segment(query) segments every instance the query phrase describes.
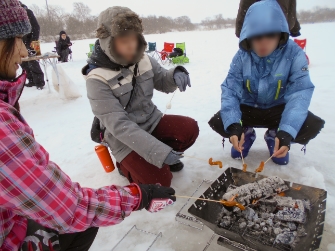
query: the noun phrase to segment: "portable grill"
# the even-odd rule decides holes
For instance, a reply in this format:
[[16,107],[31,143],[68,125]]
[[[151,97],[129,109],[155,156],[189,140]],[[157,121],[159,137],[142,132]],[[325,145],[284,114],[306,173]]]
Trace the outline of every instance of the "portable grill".
[[[272,251],[280,250],[285,251],[317,250],[321,242],[325,218],[327,193],[325,190],[284,181],[290,189],[284,193],[294,199],[308,199],[311,203],[311,209],[307,213],[307,218],[304,227],[307,235],[301,238],[294,248],[290,246],[276,243],[274,241],[270,242],[276,235],[262,234],[256,237],[250,234],[248,228],[240,229],[237,221],[227,228],[222,227],[217,224],[218,216],[224,206],[218,203],[214,203],[198,200],[189,208],[188,212],[193,215],[216,233],[222,237],[218,239],[218,244],[233,250],[249,250]],[[262,175],[248,172],[245,173],[238,169],[230,167],[200,196],[202,198],[220,200],[225,193],[229,185],[241,186],[267,177]],[[299,190],[292,189],[292,187],[298,187],[302,188]]]

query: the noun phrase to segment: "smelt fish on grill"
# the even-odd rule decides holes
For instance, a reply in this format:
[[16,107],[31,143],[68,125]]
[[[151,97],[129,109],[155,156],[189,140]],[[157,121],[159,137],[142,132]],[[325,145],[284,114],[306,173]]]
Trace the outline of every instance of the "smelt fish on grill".
[[224,200],[228,200],[234,196],[238,195],[235,200],[243,205],[247,205],[251,204],[253,200],[270,196],[284,191],[289,190],[289,188],[281,178],[275,176],[271,177],[265,178],[256,182],[251,183],[243,185],[239,187],[233,187],[227,190],[227,193],[224,194],[222,198]]

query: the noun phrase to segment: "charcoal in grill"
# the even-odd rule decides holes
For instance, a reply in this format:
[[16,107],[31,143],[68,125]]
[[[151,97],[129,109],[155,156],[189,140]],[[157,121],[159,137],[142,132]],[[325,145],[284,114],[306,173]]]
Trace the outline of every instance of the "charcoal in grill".
[[[252,216],[252,211],[248,212],[248,220],[245,221],[246,225],[242,221],[238,222],[240,217],[244,212],[238,209],[226,208],[224,212],[229,211],[231,218],[226,218],[227,226],[218,225],[218,217],[223,212],[223,206],[218,203],[211,203],[198,200],[190,207],[188,211],[210,228],[217,234],[224,237],[218,239],[218,244],[232,249],[229,243],[234,243],[234,246],[241,246],[245,250],[252,250],[269,251],[282,250],[287,251],[314,250],[318,249],[320,245],[323,229],[323,223],[325,219],[325,213],[327,192],[325,190],[306,186],[299,184],[291,184],[295,187],[301,187],[300,191],[290,189],[290,182],[285,181],[283,186],[279,189],[284,189],[285,191],[285,196],[293,198],[285,202],[278,198],[272,194],[267,198],[271,200],[270,204],[260,200],[256,202],[263,206],[265,212],[258,216]],[[259,173],[257,179],[254,173],[246,172],[231,167],[226,170],[204,193],[201,197],[216,200],[220,200],[228,190],[231,191],[236,188],[262,179],[267,178]],[[300,209],[302,204],[306,211],[305,223],[293,222],[295,226],[291,225],[292,222],[286,222],[284,226],[276,218],[277,211],[272,212],[271,205],[276,198],[279,202],[276,204],[283,203],[281,209],[284,209],[286,203],[296,203],[295,208]],[[293,234],[295,237],[294,243],[291,243],[290,234],[284,235],[285,231]],[[250,203],[250,199],[244,199],[245,203]],[[276,237],[283,232],[283,238]],[[263,230],[256,232],[254,228]],[[239,228],[242,222],[244,228]],[[233,223],[229,225],[229,220]],[[264,226],[264,218],[266,222]],[[271,220],[273,225],[271,227]],[[286,186],[288,190],[285,190]]]

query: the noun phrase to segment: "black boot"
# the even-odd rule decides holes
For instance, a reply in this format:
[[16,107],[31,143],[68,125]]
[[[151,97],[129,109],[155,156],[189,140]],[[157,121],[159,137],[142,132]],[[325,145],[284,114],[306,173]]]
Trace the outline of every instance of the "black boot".
[[170,165],[170,171],[173,172],[177,172],[181,171],[184,167],[184,164],[181,162],[178,163],[173,165]]
[[24,85],[27,87],[31,87],[36,86],[33,81],[34,80],[29,80],[29,82]]
[[121,169],[122,168],[117,168],[120,175],[124,177],[126,177]]

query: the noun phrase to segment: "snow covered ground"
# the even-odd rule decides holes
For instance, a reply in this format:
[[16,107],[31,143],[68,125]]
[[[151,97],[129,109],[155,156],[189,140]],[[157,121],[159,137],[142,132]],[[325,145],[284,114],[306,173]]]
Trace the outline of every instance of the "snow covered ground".
[[[93,116],[86,95],[85,82],[80,73],[81,68],[85,65],[86,53],[94,40],[75,41],[72,48],[74,61],[63,65],[65,71],[80,89],[83,97],[70,101],[61,100],[55,90],[49,95],[47,89],[40,91],[30,88],[26,88],[21,99],[22,113],[34,130],[36,138],[50,153],[50,158],[54,161],[74,180],[84,186],[96,188],[111,184],[126,185],[128,181],[116,172],[109,174],[105,173],[94,151],[95,144],[90,140],[90,129]],[[335,23],[304,25],[302,29],[303,36],[308,38],[307,52],[311,62],[310,71],[312,79],[316,87],[310,110],[326,120],[326,126],[319,136],[308,145],[306,156],[300,151],[301,145],[293,145],[291,151],[291,160],[289,166],[281,167],[269,162],[264,171],[264,175],[278,175],[284,179],[307,185],[326,189],[328,193],[327,208],[327,215],[321,250],[335,250],[335,173],[334,162],[335,137],[334,114],[335,80],[334,76],[335,64],[335,47],[331,45],[335,38]],[[238,48],[238,42],[232,29],[212,31],[173,33],[146,36],[147,41],[157,42],[160,50],[164,42],[186,42],[188,55],[191,61],[186,67],[190,73],[192,85],[185,93],[177,93],[172,103],[172,109],[168,113],[186,115],[194,118],[198,121],[201,132],[196,144],[185,154],[205,159],[212,157],[216,160],[223,160],[224,169],[231,166],[241,168],[241,162],[230,158],[230,144],[227,142],[223,152],[220,136],[211,130],[207,123],[210,118],[220,107],[220,85],[226,76],[232,58]],[[91,250],[109,251],[127,232],[135,223],[139,228],[155,233],[162,232],[163,237],[158,239],[151,250],[203,250],[212,235],[212,231],[206,227],[201,231],[178,224],[175,220],[175,215],[186,201],[180,198],[174,205],[159,213],[151,214],[146,211],[135,212],[120,225],[100,229]],[[172,185],[180,195],[191,195],[203,179],[215,179],[224,171],[195,159],[185,158],[186,167],[182,172],[174,174]],[[250,168],[256,168],[260,161],[268,159],[269,154],[263,138],[265,130],[257,129],[258,137],[246,161]],[[153,236],[146,235],[135,231],[125,239],[122,246],[115,250],[146,250]],[[171,96],[156,92],[154,101],[163,112]],[[214,241],[208,251],[225,250]],[[51,51],[54,44],[42,44],[42,52]],[[198,194],[207,189],[208,185],[203,185]]]

